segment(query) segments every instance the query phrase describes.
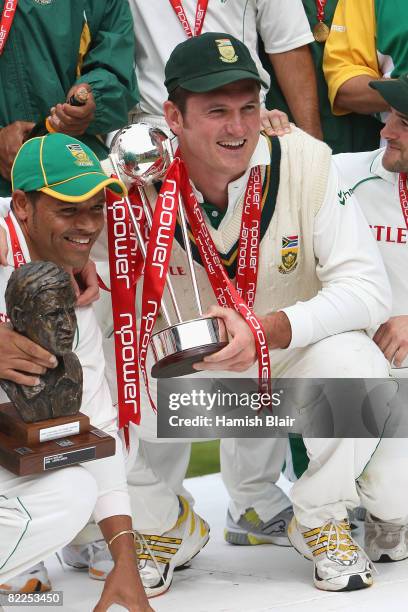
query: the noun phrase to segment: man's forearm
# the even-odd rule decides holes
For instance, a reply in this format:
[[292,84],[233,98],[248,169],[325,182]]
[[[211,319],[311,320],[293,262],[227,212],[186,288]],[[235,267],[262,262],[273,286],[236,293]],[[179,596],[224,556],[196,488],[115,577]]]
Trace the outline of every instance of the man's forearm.
[[362,114],[372,114],[389,110],[389,107],[382,96],[367,84],[374,79],[367,75],[361,75],[352,78],[346,81],[339,87],[334,104],[335,108],[339,111],[343,111],[354,112]]
[[317,138],[322,139],[322,131],[320,119],[316,75],[314,66],[310,51],[307,46],[303,46],[283,53],[269,54],[269,58],[281,89],[297,126]]
[[285,313],[281,311],[274,312],[259,318],[259,319],[263,326],[267,341],[268,347],[271,349],[282,348],[287,348],[291,342],[292,334],[291,327],[289,319]]

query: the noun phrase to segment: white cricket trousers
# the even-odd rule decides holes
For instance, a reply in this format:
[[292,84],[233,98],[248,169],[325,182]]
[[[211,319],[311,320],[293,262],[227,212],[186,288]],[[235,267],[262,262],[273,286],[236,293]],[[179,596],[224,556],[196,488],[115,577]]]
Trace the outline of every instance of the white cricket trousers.
[[81,466],[74,466],[36,476],[19,477],[0,467],[0,583],[7,582],[10,578],[23,572],[70,542],[89,520],[97,499],[97,485],[91,474]]
[[[329,518],[345,518],[347,507],[354,507],[362,502],[374,514],[380,518],[398,521],[401,517],[402,508],[408,508],[408,475],[408,469],[401,469],[407,462],[407,446],[406,441],[370,439],[324,439],[308,438],[306,433],[305,443],[311,463],[304,475],[292,486],[291,497],[299,522],[311,527],[320,525]],[[141,531],[162,533],[172,528],[177,519],[179,507],[177,494],[184,494],[183,481],[191,447],[187,441],[156,441],[156,418],[146,401],[141,426],[133,429],[133,437],[138,438],[138,451],[136,460],[129,471],[128,480],[135,527]],[[275,484],[284,461],[286,441],[277,439],[224,439],[221,445],[222,477],[231,498],[230,510],[235,521],[248,507],[254,507],[262,519],[266,520],[289,505],[289,501]],[[306,378],[381,378],[389,376],[389,366],[380,350],[363,332],[350,332],[329,337],[305,348],[270,351],[273,377]],[[247,377],[255,375],[256,367]],[[336,406],[337,414],[342,406]],[[336,398],[330,398],[335,405]]]

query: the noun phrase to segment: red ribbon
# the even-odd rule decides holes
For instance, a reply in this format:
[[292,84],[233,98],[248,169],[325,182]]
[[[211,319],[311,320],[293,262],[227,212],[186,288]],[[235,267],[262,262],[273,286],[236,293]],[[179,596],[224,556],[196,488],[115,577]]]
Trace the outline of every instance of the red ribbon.
[[253,310],[256,292],[259,256],[260,234],[261,207],[262,201],[262,187],[261,172],[259,166],[252,168],[245,195],[241,224],[236,279],[236,288],[238,293],[251,310]]
[[18,236],[12,219],[10,213],[9,213],[5,219],[9,232],[14,264],[14,268],[18,268],[22,266],[26,263],[25,257],[24,257]]
[[[246,296],[240,296],[228,277],[204,220],[201,209],[192,190],[184,163],[180,160],[181,189],[190,225],[210,282],[219,305],[235,309],[245,320],[249,326],[254,337],[258,361],[258,374],[260,391],[271,394],[271,385],[270,378],[271,374],[269,352],[263,326],[244,300]],[[255,286],[258,265],[256,260],[254,268]],[[252,181],[257,172],[257,168],[251,171]],[[249,185],[247,188],[246,201],[249,196]],[[246,214],[250,214],[249,207]]]
[[169,0],[172,7],[184,30],[186,34],[189,38],[200,35],[202,31],[203,26],[207,10],[209,0],[198,0],[196,8],[194,32],[193,32],[182,4],[182,0]]
[[[216,298],[221,306],[233,308],[245,319],[254,335],[258,360],[258,372],[261,390],[270,394],[270,367],[269,352],[264,331],[260,322],[251,310],[254,304],[257,280],[259,251],[262,190],[261,172],[259,167],[252,168],[246,191],[242,217],[237,270],[237,289],[230,281],[204,220],[201,209],[192,191],[185,164],[177,157],[169,168],[156,202],[145,261],[139,341],[139,366],[152,409],[157,410],[149,389],[149,378],[146,370],[147,354],[151,337],[159,312],[171,255],[179,202],[179,193],[183,197],[190,226]],[[135,250],[125,239],[130,233],[131,225],[125,202],[117,199],[109,192],[107,201],[112,300],[114,316],[115,344],[119,401],[119,427],[126,426],[129,421],[140,423],[140,389],[137,374],[137,357],[135,299],[135,283],[141,272],[140,261],[135,263]],[[126,374],[130,371],[133,376],[131,401],[124,396]],[[134,207],[136,218],[142,218],[140,202]],[[129,350],[129,361],[124,358],[125,346],[133,346]],[[126,324],[126,337],[123,332],[123,320]]]
[[11,29],[18,3],[18,0],[5,0],[0,25],[0,55],[1,55],[5,47],[7,40],[9,34]]
[[323,22],[325,17],[324,13],[327,0],[316,0],[317,18],[319,22]]
[[159,311],[170,260],[172,246],[173,242],[179,202],[178,196],[180,181],[179,164],[173,162],[168,170],[157,200],[154,212],[146,256],[142,298],[142,312],[140,330],[140,346],[139,365],[151,406],[155,412],[156,407],[150,393],[149,388],[148,376],[146,370],[147,353],[152,333]]
[[407,177],[407,173],[400,173],[398,180],[399,189],[399,193],[401,208],[406,226],[408,230],[408,198]]
[[[137,317],[135,300],[136,294],[136,282],[141,273],[143,265],[143,259],[137,245],[126,202],[111,191],[106,189],[108,239],[112,305],[115,337],[115,349],[119,412],[119,428],[125,428],[125,436],[128,441],[127,430],[130,421],[139,425],[141,416],[140,407],[140,386],[138,368]],[[129,199],[136,217],[143,227],[144,219],[141,205],[136,194],[131,194]]]
[[[177,157],[170,167],[161,189],[155,209],[146,260],[142,302],[142,316],[140,332],[140,348],[139,365],[152,408],[156,409],[149,391],[149,384],[146,369],[147,352],[152,333],[159,311],[170,259],[179,202],[179,192],[182,195],[190,225],[210,282],[219,305],[235,309],[246,321],[254,336],[258,360],[258,376],[260,380],[260,389],[264,392],[271,394],[269,352],[263,327],[245,300],[249,295],[252,306],[255,298],[259,248],[259,234],[261,207],[261,176],[259,167],[252,169],[246,192],[241,231],[239,251],[242,259],[239,265],[241,275],[239,288],[241,295],[229,279],[204,220],[201,209],[192,191],[186,168],[182,160]],[[247,238],[252,230],[257,239],[257,248],[251,252]],[[244,271],[248,271],[248,279]]]

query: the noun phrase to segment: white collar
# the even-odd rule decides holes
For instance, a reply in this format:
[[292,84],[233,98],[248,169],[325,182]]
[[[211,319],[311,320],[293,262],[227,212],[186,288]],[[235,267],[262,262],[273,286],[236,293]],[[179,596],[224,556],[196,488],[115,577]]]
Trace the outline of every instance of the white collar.
[[389,171],[385,169],[382,162],[386,147],[382,147],[378,152],[371,163],[370,168],[370,172],[376,175],[382,179],[394,185],[398,180],[398,173]]

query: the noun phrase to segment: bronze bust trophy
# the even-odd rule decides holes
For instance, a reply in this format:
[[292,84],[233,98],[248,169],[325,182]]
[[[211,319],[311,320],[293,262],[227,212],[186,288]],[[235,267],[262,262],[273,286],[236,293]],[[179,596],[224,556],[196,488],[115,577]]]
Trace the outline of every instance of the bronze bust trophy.
[[23,476],[47,471],[113,455],[115,451],[115,440],[103,431],[92,427],[88,416],[79,412],[82,401],[83,377],[82,366],[76,354],[72,351],[77,329],[77,321],[75,311],[75,295],[69,274],[52,262],[39,261],[26,264],[15,270],[10,277],[5,294],[6,310],[15,331],[25,336],[57,357],[58,364],[39,377],[41,383],[31,387],[0,378],[0,384],[12,403],[0,405],[0,464],[16,474]]
[[72,351],[77,325],[75,311],[75,296],[69,274],[54,263],[41,261],[29,263],[15,270],[10,277],[5,295],[7,314],[15,331],[25,336],[57,357],[58,363],[56,368],[47,370],[40,378],[40,384],[33,387],[18,384],[8,380],[0,380],[0,384],[16,408],[22,419],[27,423],[76,414],[80,411],[82,396],[82,368],[78,358]]

